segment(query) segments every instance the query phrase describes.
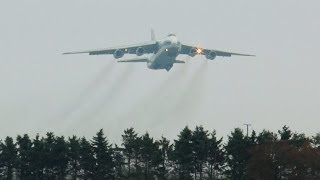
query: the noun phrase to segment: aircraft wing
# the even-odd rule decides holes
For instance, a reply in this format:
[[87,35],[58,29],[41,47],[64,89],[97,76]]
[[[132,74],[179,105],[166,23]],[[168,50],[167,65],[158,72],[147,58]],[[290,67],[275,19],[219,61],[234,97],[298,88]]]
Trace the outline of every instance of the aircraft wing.
[[181,50],[180,54],[189,54],[189,53],[191,49],[195,49],[197,53],[197,54],[201,54],[204,55],[209,52],[212,51],[214,51],[215,52],[217,56],[222,56],[229,57],[233,55],[242,56],[254,56],[256,55],[244,54],[236,53],[223,51],[212,49],[207,49],[199,47],[194,46],[184,45],[182,43]]
[[62,54],[74,54],[87,53],[90,55],[97,55],[108,54],[112,54],[117,50],[119,49],[124,51],[125,53],[134,54],[136,53],[137,48],[141,47],[144,49],[144,53],[153,53],[155,50],[157,46],[157,42],[155,41],[148,41],[150,42],[146,42],[137,44],[128,45],[126,46],[110,47],[112,48],[96,49],[80,51],[68,52]]

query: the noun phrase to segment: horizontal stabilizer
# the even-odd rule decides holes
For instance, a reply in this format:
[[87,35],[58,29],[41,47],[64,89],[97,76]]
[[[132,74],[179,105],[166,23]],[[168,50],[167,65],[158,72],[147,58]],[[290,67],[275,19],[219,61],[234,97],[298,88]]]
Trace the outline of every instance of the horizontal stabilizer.
[[175,63],[185,63],[185,61],[179,60],[175,60],[174,64]]
[[148,58],[136,58],[132,59],[128,59],[120,60],[117,62],[148,62]]

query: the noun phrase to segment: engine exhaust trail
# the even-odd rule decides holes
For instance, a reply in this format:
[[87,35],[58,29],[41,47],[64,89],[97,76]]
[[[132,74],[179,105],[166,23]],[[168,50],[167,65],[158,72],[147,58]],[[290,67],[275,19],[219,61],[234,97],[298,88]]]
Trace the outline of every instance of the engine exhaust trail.
[[[183,119],[185,118],[190,119],[197,105],[197,103],[199,103],[203,97],[203,91],[205,91],[205,82],[208,66],[208,60],[205,60],[198,68],[193,74],[190,80],[188,80],[186,84],[183,88],[183,89],[172,102],[170,107],[169,110],[161,114],[160,115],[161,122],[179,119]],[[155,121],[156,125],[160,123],[159,121]]]
[[[185,77],[187,71],[188,71],[190,64],[187,63],[183,65],[176,65],[181,67],[178,69],[168,76],[169,77],[156,88],[152,92],[151,91],[149,96],[145,96],[147,97],[146,101],[153,99],[151,98],[157,95],[164,96],[168,94],[169,93],[171,93],[172,89],[173,88],[177,86],[177,83],[181,83]],[[190,58],[190,56],[186,57],[189,58]]]
[[208,68],[208,60],[205,60],[195,72],[191,79],[187,82],[187,86],[183,89],[186,89],[179,96],[178,100],[177,100],[175,105],[168,114],[174,114],[179,116],[181,115],[188,116],[192,115],[194,111],[197,106],[197,103],[201,102],[201,101],[204,97],[203,95],[207,93],[203,93],[206,91],[206,83]]
[[81,93],[78,97],[75,102],[73,102],[71,106],[67,108],[68,109],[64,111],[61,116],[60,119],[68,120],[68,118],[69,118],[78,111],[84,106],[93,98],[94,94],[99,88],[102,84],[104,82],[110,78],[109,75],[110,74],[112,73],[115,66],[113,63],[112,63],[104,66],[97,74],[93,80]]
[[111,108],[105,108],[108,107],[113,107],[110,105],[114,102],[114,98],[121,94],[124,85],[125,85],[128,80],[128,79],[134,70],[129,66],[127,66],[124,68],[124,72],[121,72],[119,77],[112,83],[104,94],[105,94],[103,97],[99,98],[99,101],[93,104],[90,108],[91,110],[85,115],[80,118],[83,120],[95,120],[95,118],[99,116],[104,110],[108,110]]
[[[152,116],[153,117],[160,113],[158,108],[152,108],[155,107],[161,107],[162,111],[168,111],[166,104],[168,104],[168,97],[173,94],[172,93],[180,90],[181,84],[183,84],[187,73],[190,68],[191,65],[187,62],[186,64],[180,65],[176,65],[179,66],[177,70],[172,72],[164,81],[155,88],[152,89],[149,93],[144,96],[144,98],[137,102],[127,113],[123,114],[120,118],[121,121],[129,121],[133,116],[139,118],[141,118],[136,116],[140,116],[148,117]],[[182,60],[187,61],[192,57],[188,56]],[[141,109],[143,109],[143,112],[141,112]]]

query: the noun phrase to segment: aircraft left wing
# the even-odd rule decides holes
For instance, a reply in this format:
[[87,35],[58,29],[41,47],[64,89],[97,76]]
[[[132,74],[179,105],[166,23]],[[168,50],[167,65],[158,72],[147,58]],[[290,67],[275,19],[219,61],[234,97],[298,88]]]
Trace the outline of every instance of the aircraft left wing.
[[145,54],[153,53],[156,49],[157,45],[157,42],[155,41],[150,41],[148,42],[147,42],[135,44],[124,46],[120,46],[108,48],[102,49],[96,49],[80,51],[68,52],[62,54],[74,54],[87,53],[90,55],[99,55],[108,54],[112,54],[117,50],[122,50],[125,52],[123,53],[135,54],[137,49],[140,47],[143,48]]
[[217,56],[220,56],[229,57],[233,55],[242,56],[254,56],[256,55],[244,54],[236,53],[223,51],[212,49],[207,49],[199,47],[194,46],[184,45],[182,43],[181,50],[180,54],[189,54],[191,50],[195,50],[195,53],[200,55],[204,55],[211,51],[215,52]]

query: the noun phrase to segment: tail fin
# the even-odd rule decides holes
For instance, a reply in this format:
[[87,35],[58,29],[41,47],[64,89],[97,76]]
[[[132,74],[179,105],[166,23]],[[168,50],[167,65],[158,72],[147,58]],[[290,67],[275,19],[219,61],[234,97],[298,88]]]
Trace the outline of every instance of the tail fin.
[[154,31],[155,30],[151,29],[151,40],[154,41],[156,40]]

